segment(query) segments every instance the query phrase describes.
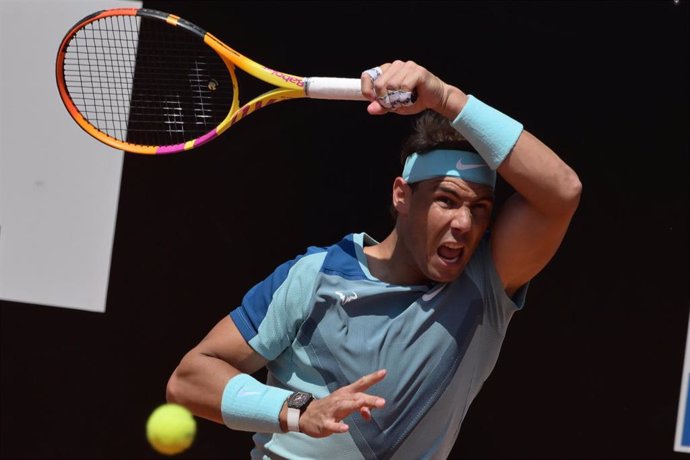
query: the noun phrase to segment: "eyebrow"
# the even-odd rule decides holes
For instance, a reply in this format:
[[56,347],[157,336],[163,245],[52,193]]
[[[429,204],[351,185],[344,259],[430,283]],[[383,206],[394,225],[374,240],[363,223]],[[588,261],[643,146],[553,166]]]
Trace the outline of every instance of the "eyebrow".
[[[441,191],[452,195],[458,199],[462,200],[466,198],[463,196],[454,189],[441,184],[437,189]],[[473,201],[477,202],[486,200],[493,201],[494,197],[494,193],[490,191],[488,192],[478,193],[478,196]]]

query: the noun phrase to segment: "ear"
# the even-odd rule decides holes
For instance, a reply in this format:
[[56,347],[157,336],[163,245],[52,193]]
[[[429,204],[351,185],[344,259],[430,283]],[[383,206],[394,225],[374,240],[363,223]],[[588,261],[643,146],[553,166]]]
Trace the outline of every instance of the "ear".
[[392,199],[394,208],[399,215],[406,215],[409,213],[412,191],[410,186],[401,177],[397,177],[394,182],[393,187]]

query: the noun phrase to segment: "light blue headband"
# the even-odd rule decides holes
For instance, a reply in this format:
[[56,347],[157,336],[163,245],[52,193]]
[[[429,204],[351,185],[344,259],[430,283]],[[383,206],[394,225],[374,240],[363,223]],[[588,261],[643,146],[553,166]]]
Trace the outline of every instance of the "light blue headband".
[[413,183],[436,177],[456,177],[467,181],[489,186],[494,189],[496,181],[496,174],[478,154],[466,151],[456,150],[433,150],[424,154],[412,153],[406,160],[402,176],[407,183]]

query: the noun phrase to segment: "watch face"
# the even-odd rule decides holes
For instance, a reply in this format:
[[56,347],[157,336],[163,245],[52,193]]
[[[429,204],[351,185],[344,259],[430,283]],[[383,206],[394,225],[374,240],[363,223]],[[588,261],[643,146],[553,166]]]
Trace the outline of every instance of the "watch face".
[[311,394],[302,392],[296,392],[289,397],[287,402],[289,408],[302,409],[314,398]]

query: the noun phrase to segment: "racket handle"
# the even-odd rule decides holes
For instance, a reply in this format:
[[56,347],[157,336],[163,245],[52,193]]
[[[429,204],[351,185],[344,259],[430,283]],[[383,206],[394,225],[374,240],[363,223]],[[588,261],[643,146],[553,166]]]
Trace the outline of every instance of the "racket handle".
[[361,84],[360,79],[352,78],[311,77],[305,79],[305,92],[308,98],[338,100],[349,100],[362,101],[367,99],[361,94]]
[[[305,79],[304,87],[306,96],[312,98],[318,99],[363,101],[367,99],[361,93],[361,79],[345,78],[315,77],[310,77]],[[413,105],[416,100],[416,92],[398,91],[389,91],[387,95],[382,97],[377,98],[380,104],[384,107],[393,110],[400,107]]]

